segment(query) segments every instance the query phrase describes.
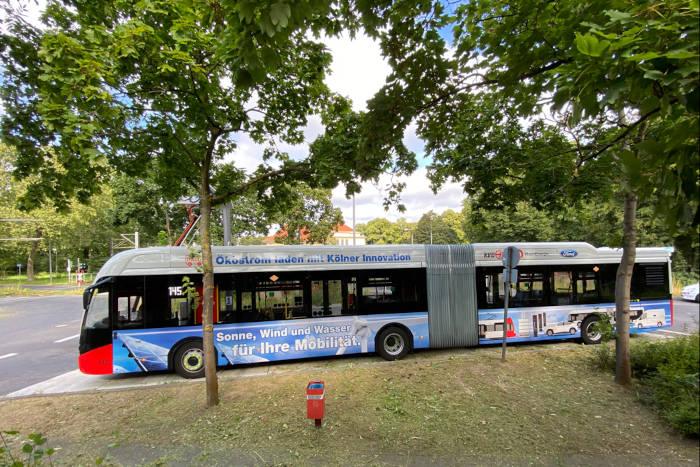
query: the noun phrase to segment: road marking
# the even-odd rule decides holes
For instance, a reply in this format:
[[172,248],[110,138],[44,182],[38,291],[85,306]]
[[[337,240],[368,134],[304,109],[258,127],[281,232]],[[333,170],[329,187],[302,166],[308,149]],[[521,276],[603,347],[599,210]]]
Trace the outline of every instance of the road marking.
[[67,327],[69,325],[65,324],[60,324],[55,326],[57,328]]
[[8,354],[2,355],[0,356],[0,360],[11,357],[18,355],[18,353],[10,353]]
[[663,330],[659,330],[656,332],[664,332],[689,336],[692,334],[688,333],[687,333],[670,330],[665,330],[661,329]]
[[76,334],[76,335],[71,336],[61,339],[55,341],[55,343],[60,343],[73,339],[77,338],[81,335],[80,334]]

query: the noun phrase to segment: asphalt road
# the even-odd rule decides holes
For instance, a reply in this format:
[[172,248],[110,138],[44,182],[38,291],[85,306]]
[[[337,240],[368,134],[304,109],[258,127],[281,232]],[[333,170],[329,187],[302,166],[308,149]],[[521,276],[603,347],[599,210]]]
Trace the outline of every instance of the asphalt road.
[[82,296],[52,296],[50,297],[13,297],[0,299],[0,396],[78,368],[77,367],[78,339],[82,314]]
[[[82,312],[82,298],[78,296],[56,296],[52,297],[21,297],[0,299],[0,397],[77,369],[78,337]],[[674,304],[674,324],[671,328],[652,332],[644,335],[657,338],[671,338],[698,330],[700,319],[700,304],[675,299]]]
[[689,333],[697,332],[699,328],[700,318],[700,303],[689,302],[679,298],[674,298],[674,325],[669,329],[680,332]]

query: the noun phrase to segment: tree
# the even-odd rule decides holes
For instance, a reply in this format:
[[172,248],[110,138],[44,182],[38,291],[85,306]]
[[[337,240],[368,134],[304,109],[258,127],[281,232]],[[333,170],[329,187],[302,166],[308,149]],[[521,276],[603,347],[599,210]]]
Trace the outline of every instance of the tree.
[[457,212],[451,209],[446,209],[440,216],[442,220],[446,223],[455,234],[457,239],[457,243],[465,243],[467,240],[466,235],[464,229],[464,220],[463,216],[461,212]]
[[[155,171],[148,170],[139,176],[134,177],[123,174],[115,174],[108,182],[115,200],[110,211],[110,216],[115,227],[122,227],[124,231],[138,231],[143,244],[159,244],[159,234],[164,231],[167,244],[172,244],[179,234],[178,230],[184,222],[185,216],[183,207],[176,204],[177,199],[168,195],[156,181],[147,176]],[[169,193],[181,193],[187,191],[186,187],[176,185],[176,189],[168,188]]]
[[[378,124],[380,141],[358,147],[371,153],[373,148],[402,145],[398,137],[411,121],[418,121],[418,133],[426,142],[426,152],[433,157],[432,178],[435,186],[454,178],[485,206],[512,205],[521,200],[531,200],[536,207],[568,203],[573,199],[602,191],[607,199],[617,187],[624,202],[623,256],[617,280],[617,382],[630,384],[628,342],[629,289],[636,242],[633,222],[638,198],[653,205],[671,233],[692,231],[697,236],[699,219],[698,165],[698,112],[700,95],[698,57],[698,3],[676,0],[652,2],[564,1],[525,0],[515,1],[476,0],[457,5],[447,13],[443,4],[419,2],[368,6],[364,12],[375,20],[364,20],[372,34],[379,38],[394,70],[355,127],[360,134]],[[450,25],[453,31],[453,53],[447,54],[439,33]],[[407,13],[416,21],[405,21]]]
[[404,232],[400,230],[400,226],[384,218],[377,218],[369,221],[364,225],[358,225],[357,230],[365,236],[367,244],[393,244],[400,243],[405,236]]
[[473,242],[523,242],[552,241],[555,235],[554,222],[551,214],[543,210],[539,210],[522,201],[517,203],[512,207],[501,209],[502,208],[488,210],[483,208],[476,211],[469,209],[469,216],[464,218],[464,228]]
[[270,217],[276,223],[284,227],[287,234],[276,239],[282,243],[289,244],[297,244],[302,243],[302,232],[306,234],[304,240],[308,243],[325,243],[332,234],[336,226],[343,221],[341,209],[333,207],[331,199],[331,190],[320,188],[312,188],[302,182],[288,187],[290,193],[277,208],[278,212]]
[[36,181],[32,179],[14,180],[10,176],[13,172],[17,156],[16,152],[5,145],[0,144],[0,164],[4,170],[0,179],[2,187],[0,194],[0,219],[17,219],[21,221],[0,223],[0,236],[4,238],[40,238],[33,241],[0,242],[0,247],[3,252],[1,265],[3,269],[14,269],[16,263],[26,263],[27,278],[31,281],[39,266],[40,254],[49,254],[49,248],[58,252],[65,258],[79,258],[92,266],[103,263],[108,253],[109,240],[113,233],[109,212],[113,205],[111,193],[108,189],[94,198],[90,206],[82,205],[76,202],[71,202],[69,209],[63,212],[57,212],[56,207],[51,203],[29,210],[22,210],[17,207],[17,202],[26,192],[28,186]]
[[[16,177],[36,175],[41,182],[30,185],[22,201],[25,206],[35,206],[50,198],[60,208],[66,208],[72,196],[85,203],[115,169],[133,175],[154,169],[153,178],[163,190],[183,181],[199,195],[203,285],[203,339],[208,407],[219,403],[212,321],[213,285],[213,263],[210,233],[212,206],[253,193],[265,204],[287,195],[286,183],[313,175],[308,161],[295,161],[277,149],[277,142],[301,143],[307,114],[320,112],[329,94],[323,80],[331,58],[323,45],[313,40],[309,31],[336,30],[336,11],[323,1],[296,2],[293,9],[286,3],[252,2],[151,1],[132,4],[107,1],[50,3],[42,16],[46,29],[34,28],[11,11],[0,40],[0,54],[4,62],[2,96],[5,108],[1,136],[18,150]],[[244,133],[265,146],[264,162],[251,175],[221,160],[224,155],[235,152],[237,137]],[[325,187],[334,186],[333,166],[316,168]],[[329,118],[333,108],[322,113]]]
[[458,239],[457,235],[445,221],[443,218],[430,211],[421,217],[416,226],[414,237],[416,243],[433,244],[454,244],[458,243]]

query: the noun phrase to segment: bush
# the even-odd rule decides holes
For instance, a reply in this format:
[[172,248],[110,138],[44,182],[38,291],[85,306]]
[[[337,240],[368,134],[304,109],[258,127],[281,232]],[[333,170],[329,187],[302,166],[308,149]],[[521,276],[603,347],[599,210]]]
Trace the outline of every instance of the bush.
[[699,382],[700,370],[700,335],[661,341],[635,343],[631,349],[631,359],[633,374],[640,381],[642,388],[640,395],[642,400],[655,406],[663,417],[677,430],[687,435],[696,437],[700,435],[700,386]]
[[37,466],[42,465],[44,460],[53,465],[51,457],[57,449],[51,448],[45,448],[46,439],[41,433],[32,433],[23,439],[18,431],[0,431],[0,465],[4,466],[21,467]]
[[591,362],[594,368],[605,371],[615,371],[616,359],[614,348],[606,342],[604,342],[599,345],[593,347]]

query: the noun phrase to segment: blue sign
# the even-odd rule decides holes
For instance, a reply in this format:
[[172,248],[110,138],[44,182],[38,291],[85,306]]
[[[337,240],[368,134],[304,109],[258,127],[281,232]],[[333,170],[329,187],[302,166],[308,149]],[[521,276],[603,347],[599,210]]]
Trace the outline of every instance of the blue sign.
[[576,257],[578,253],[576,250],[570,249],[566,249],[568,250],[562,250],[560,253],[562,257]]

